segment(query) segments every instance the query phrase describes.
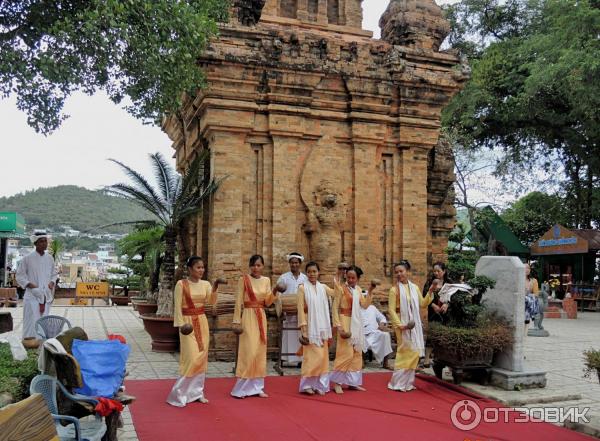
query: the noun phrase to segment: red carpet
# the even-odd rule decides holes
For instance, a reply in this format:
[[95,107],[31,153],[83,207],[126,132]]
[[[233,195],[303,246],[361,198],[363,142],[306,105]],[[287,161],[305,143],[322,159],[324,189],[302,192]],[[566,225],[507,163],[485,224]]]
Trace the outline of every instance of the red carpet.
[[134,380],[126,382],[127,392],[137,397],[137,401],[131,406],[133,421],[140,441],[196,440],[211,441],[290,441],[415,440],[463,441],[468,440],[562,441],[593,440],[589,437],[548,423],[504,423],[503,413],[499,413],[501,422],[496,423],[482,422],[472,431],[462,431],[454,427],[450,418],[452,406],[460,400],[472,400],[482,408],[496,408],[500,404],[477,396],[462,388],[440,382],[430,377],[419,377],[416,384],[418,390],[406,393],[388,391],[386,386],[391,373],[366,374],[363,381],[368,392],[346,391],[342,396],[331,392],[324,397],[297,394],[298,377],[268,377],[265,381],[270,398],[264,399],[252,397],[240,400],[229,396],[235,378],[209,378],[206,382],[206,395],[211,404],[193,403],[182,409],[170,406],[164,402],[175,380]]

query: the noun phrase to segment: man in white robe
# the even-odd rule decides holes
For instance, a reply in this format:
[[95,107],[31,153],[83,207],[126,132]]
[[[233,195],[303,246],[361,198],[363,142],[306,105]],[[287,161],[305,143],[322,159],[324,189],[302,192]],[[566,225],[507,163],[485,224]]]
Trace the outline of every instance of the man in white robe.
[[[304,255],[294,252],[287,255],[290,271],[281,275],[277,281],[277,285],[285,285],[286,289],[281,294],[282,297],[296,296],[298,290],[298,286],[302,285],[309,280],[306,275],[299,270],[304,259]],[[299,339],[301,335],[300,330],[288,330],[283,331],[282,342],[282,353],[296,353],[300,347]],[[296,314],[284,313],[283,328],[293,328],[298,327],[298,320]],[[293,355],[282,356],[282,361],[291,364],[298,364],[303,360],[300,356]]]
[[42,316],[49,315],[51,306],[54,299],[54,291],[57,274],[55,269],[54,260],[51,255],[46,252],[48,244],[48,236],[45,234],[38,233],[30,238],[36,249],[21,260],[18,267],[16,275],[17,282],[25,291],[23,299],[23,338],[32,337],[36,337],[35,328],[36,321]]
[[391,339],[390,333],[386,331],[387,320],[383,314],[372,304],[366,308],[362,308],[361,312],[366,344],[363,350],[365,353],[370,349],[378,363],[382,363],[385,368],[385,358],[392,352]]

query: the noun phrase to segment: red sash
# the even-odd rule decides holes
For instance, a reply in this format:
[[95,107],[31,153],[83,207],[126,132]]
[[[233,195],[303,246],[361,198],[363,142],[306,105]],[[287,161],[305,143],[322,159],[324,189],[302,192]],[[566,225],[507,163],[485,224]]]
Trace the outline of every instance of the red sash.
[[192,323],[194,334],[198,347],[199,351],[203,352],[204,348],[202,340],[200,321],[198,315],[204,313],[204,307],[196,308],[192,299],[189,287],[189,282],[186,278],[182,280],[183,292],[183,298],[186,302],[187,308],[182,308],[183,315],[187,316],[191,316]]
[[[252,287],[251,283],[250,276],[247,274],[243,276],[244,284],[245,291],[248,296],[249,300],[256,305],[260,304],[259,303],[255,294]],[[266,345],[266,334],[262,318],[261,309],[260,307],[256,307],[252,309],[254,309],[257,319],[259,328],[260,338],[261,342]]]

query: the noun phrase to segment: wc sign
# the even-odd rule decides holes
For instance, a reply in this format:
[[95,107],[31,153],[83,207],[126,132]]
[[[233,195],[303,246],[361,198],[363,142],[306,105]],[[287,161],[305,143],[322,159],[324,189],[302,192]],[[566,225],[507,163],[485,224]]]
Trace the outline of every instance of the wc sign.
[[93,298],[99,298],[108,297],[109,293],[109,286],[107,282],[77,282],[76,287],[76,297]]

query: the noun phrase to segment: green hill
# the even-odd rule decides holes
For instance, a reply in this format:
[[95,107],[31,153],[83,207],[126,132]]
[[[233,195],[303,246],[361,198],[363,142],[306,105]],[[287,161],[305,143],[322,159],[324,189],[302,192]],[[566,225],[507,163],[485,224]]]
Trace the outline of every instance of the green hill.
[[[152,217],[143,209],[126,200],[105,194],[100,191],[93,191],[80,187],[67,185],[48,188],[42,188],[8,197],[0,198],[0,211],[15,211],[23,215],[28,230],[37,229],[45,229],[60,230],[61,225],[67,225],[76,230],[83,231],[95,230],[99,226],[122,221],[151,219]],[[130,231],[130,226],[116,226],[97,230],[103,232],[124,233]]]

